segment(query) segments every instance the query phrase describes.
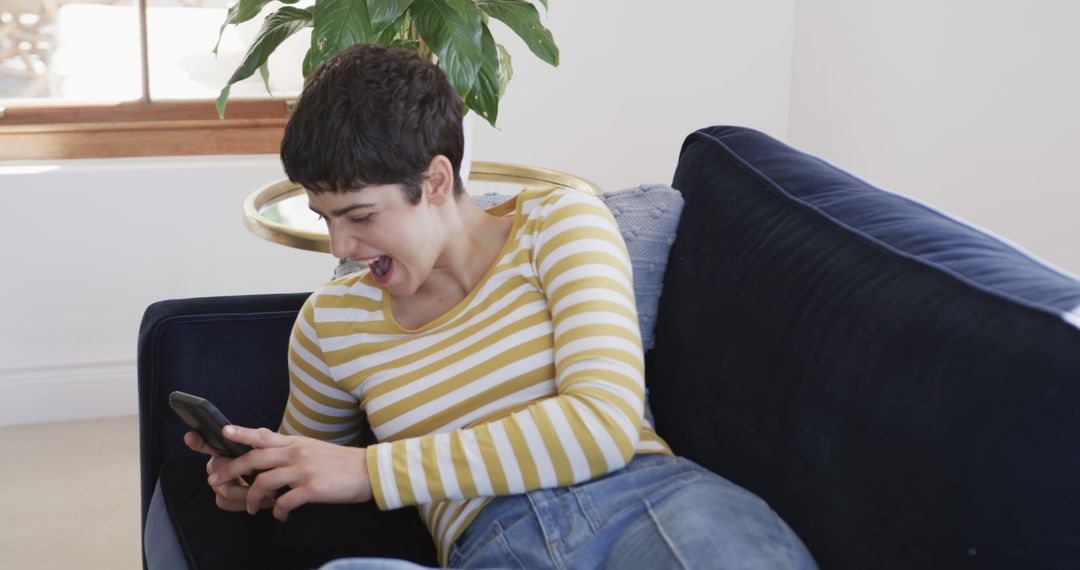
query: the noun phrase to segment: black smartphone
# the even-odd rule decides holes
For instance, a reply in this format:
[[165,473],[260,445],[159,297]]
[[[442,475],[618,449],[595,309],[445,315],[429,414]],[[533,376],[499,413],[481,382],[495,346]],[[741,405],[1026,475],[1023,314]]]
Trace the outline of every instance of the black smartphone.
[[222,427],[232,424],[211,402],[203,398],[179,391],[173,391],[169,397],[169,405],[191,429],[195,431],[209,446],[225,457],[238,457],[251,450],[249,446],[231,441],[223,436]]

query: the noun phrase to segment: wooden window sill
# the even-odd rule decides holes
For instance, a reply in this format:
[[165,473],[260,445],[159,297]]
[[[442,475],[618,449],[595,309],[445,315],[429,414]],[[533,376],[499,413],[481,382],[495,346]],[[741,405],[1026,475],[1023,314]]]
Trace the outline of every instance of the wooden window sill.
[[115,105],[18,107],[7,108],[0,122],[0,160],[23,160],[152,156],[277,153],[288,117],[287,102],[283,100],[238,100],[229,102],[226,119],[219,119],[213,101],[184,102],[124,103]]

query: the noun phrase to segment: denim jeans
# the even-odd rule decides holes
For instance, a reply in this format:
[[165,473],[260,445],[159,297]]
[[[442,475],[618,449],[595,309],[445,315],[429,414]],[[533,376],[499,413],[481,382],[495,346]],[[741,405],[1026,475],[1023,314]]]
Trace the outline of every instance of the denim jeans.
[[[536,490],[523,495],[499,497],[484,508],[451,548],[448,561],[451,568],[568,568],[657,569],[682,568],[763,569],[816,569],[812,557],[792,531],[760,498],[685,458],[660,455],[638,455],[627,467],[601,478],[570,487]],[[320,570],[401,570],[421,568],[409,562],[385,559],[341,559],[325,565]]]

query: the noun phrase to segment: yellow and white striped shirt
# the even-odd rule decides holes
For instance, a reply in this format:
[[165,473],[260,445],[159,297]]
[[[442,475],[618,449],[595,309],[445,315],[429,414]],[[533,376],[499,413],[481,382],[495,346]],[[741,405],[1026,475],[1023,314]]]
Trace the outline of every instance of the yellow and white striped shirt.
[[280,431],[346,444],[357,439],[364,415],[380,443],[367,448],[367,462],[376,501],[381,510],[418,504],[444,565],[450,546],[491,497],[578,483],[618,470],[637,453],[671,453],[643,417],[643,358],[628,254],[610,211],[593,195],[574,190],[552,188],[526,191],[487,212],[515,216],[510,235],[494,266],[459,305],[420,329],[406,330],[395,322],[390,310],[390,298],[364,271],[332,281],[309,298],[295,324],[289,348],[290,395]]

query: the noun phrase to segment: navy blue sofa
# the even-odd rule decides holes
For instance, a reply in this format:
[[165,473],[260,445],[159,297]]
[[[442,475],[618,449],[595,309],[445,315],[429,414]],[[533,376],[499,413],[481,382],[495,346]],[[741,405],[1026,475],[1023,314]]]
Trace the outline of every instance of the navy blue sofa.
[[[711,126],[687,137],[672,184],[687,201],[664,279],[654,348],[646,354],[647,382],[657,429],[674,449],[763,497],[800,535],[822,568],[1080,568],[1080,284],[992,237],[918,203],[881,190],[817,158],[749,129]],[[217,512],[204,482],[203,461],[182,447],[183,426],[167,407],[167,394],[177,388],[209,397],[239,424],[276,427],[286,399],[285,350],[291,323],[307,294],[168,300],[147,309],[138,340],[143,517],[159,476],[171,518],[191,567],[307,567],[343,555],[390,555],[433,564],[430,540],[411,509],[383,514],[366,505],[336,508],[313,506],[283,527],[270,519]]]

